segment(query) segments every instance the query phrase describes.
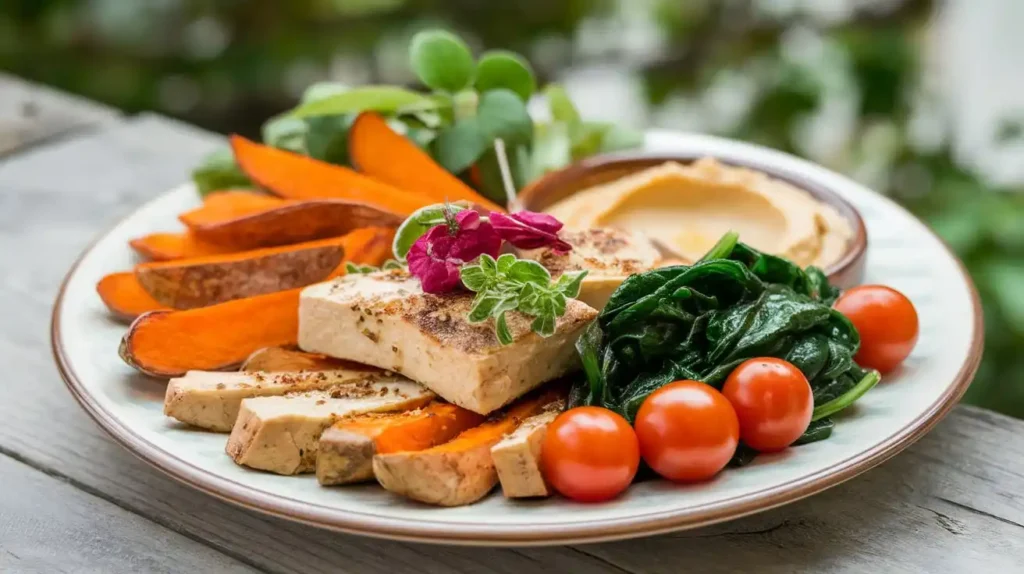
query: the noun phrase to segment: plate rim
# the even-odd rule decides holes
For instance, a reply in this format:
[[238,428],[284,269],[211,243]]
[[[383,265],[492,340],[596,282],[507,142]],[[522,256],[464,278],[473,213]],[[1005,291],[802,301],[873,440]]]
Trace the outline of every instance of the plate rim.
[[[100,406],[86,389],[65,354],[61,333],[61,315],[66,288],[84,259],[98,244],[121,224],[163,197],[191,184],[187,183],[171,188],[143,204],[98,234],[79,255],[62,280],[51,315],[50,336],[51,350],[60,375],[71,394],[92,419],[117,442],[138,458],[179,482],[224,501],[266,514],[340,532],[408,542],[488,546],[542,546],[610,541],[658,534],[719,523],[785,505],[833,487],[875,467],[904,450],[930,431],[960,400],[976,374],[982,356],[984,337],[983,318],[979,294],[964,265],[943,240],[926,225],[921,224],[955,263],[971,299],[972,331],[966,359],[945,392],[925,410],[891,436],[873,447],[818,471],[780,485],[694,507],[582,523],[549,525],[541,529],[524,525],[510,526],[500,530],[481,529],[473,524],[421,520],[414,523],[300,501],[284,496],[259,492],[243,484],[186,461],[145,439]],[[834,174],[831,170],[783,152],[744,142],[700,134],[669,131],[678,136],[699,136],[708,140],[733,143],[781,154]],[[920,222],[916,216],[888,197],[869,189],[891,207]],[[650,130],[655,133],[669,130]]]

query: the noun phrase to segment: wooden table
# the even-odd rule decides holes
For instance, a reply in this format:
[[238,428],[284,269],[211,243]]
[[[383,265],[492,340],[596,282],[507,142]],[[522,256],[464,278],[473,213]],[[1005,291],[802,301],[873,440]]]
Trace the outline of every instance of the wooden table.
[[458,548],[382,541],[324,531],[243,510],[187,488],[160,474],[112,442],[79,408],[60,381],[50,355],[48,333],[51,307],[62,276],[90,240],[146,200],[183,181],[198,158],[222,142],[222,137],[152,114],[130,117],[0,75],[0,356],[0,362],[10,368],[0,385],[0,572],[415,572],[732,572],[909,572],[1024,571],[1024,422],[968,406],[960,406],[928,436],[888,463],[829,491],[776,510],[709,528],[617,543],[531,549]]

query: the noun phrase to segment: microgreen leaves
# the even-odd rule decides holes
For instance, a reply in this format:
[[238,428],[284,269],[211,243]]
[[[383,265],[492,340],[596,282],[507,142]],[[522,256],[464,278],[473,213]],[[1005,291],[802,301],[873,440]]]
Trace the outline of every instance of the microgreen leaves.
[[518,259],[512,254],[503,254],[496,260],[488,255],[482,255],[477,265],[465,265],[461,272],[462,284],[468,289],[476,293],[468,319],[472,323],[479,323],[493,317],[495,321],[495,332],[500,343],[506,345],[514,342],[505,317],[506,312],[514,310],[534,317],[530,329],[545,338],[554,334],[557,318],[565,313],[567,300],[578,295],[586,271],[566,273],[553,283],[548,270],[535,261]]
[[473,80],[476,66],[472,54],[464,41],[452,33],[441,30],[428,30],[417,33],[412,39],[410,46],[410,59],[413,70],[422,82],[430,88],[454,93],[468,86]]

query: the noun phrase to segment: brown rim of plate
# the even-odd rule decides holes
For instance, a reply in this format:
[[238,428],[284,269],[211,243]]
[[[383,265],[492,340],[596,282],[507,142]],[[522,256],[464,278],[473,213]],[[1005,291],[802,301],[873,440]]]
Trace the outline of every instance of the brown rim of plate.
[[[955,261],[970,294],[974,315],[968,356],[945,393],[924,412],[882,443],[813,474],[792,480],[784,485],[687,509],[648,513],[639,516],[549,527],[523,526],[512,532],[482,530],[477,523],[417,521],[413,526],[406,521],[300,501],[283,496],[255,492],[251,487],[191,464],[149,442],[102,409],[85,389],[68,362],[61,344],[61,308],[67,285],[83,259],[111,230],[104,232],[83,251],[64,278],[56,299],[51,324],[51,348],[61,376],[71,393],[87,413],[114,439],[139,458],[178,481],[219,499],[267,514],[336,531],[402,541],[483,546],[539,546],[607,541],[653,535],[714,524],[782,506],[833,487],[884,462],[921,438],[939,422],[962,397],[978,368],[983,348],[983,321],[978,293],[964,266],[939,237],[925,227]],[[884,201],[912,217],[903,207],[883,196]],[[125,219],[146,207],[142,206]]]
[[[627,175],[667,162],[691,163],[704,157],[714,157],[708,154],[676,153],[623,152],[595,156],[576,162],[560,170],[546,174],[523,189],[516,198],[518,205],[524,209],[540,211],[556,202],[582,190],[618,179]],[[776,167],[754,161],[715,158],[723,164],[756,170],[803,190],[816,199],[833,207],[850,223],[854,235],[842,257],[824,270],[832,282],[847,287],[858,284],[863,275],[868,240],[866,226],[858,210],[836,192],[818,183]]]

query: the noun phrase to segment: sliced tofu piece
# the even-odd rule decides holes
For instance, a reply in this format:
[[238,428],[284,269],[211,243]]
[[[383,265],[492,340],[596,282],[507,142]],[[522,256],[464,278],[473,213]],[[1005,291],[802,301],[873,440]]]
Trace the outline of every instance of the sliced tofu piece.
[[421,409],[399,413],[367,414],[340,421],[323,433],[320,440],[315,472],[321,485],[337,485],[364,481],[373,479],[372,459],[375,454],[421,450],[447,442],[466,429],[476,426],[485,420],[483,416],[449,403],[435,402]]
[[482,424],[464,431],[451,441],[426,450],[378,454],[373,457],[373,472],[379,483],[387,490],[421,502],[443,506],[459,506],[473,503],[485,496],[499,481],[490,450],[505,435],[515,430],[523,420],[543,411],[548,404],[564,395],[561,391],[546,391],[522,399]]
[[315,391],[288,396],[248,398],[242,401],[239,414],[227,443],[226,451],[238,464],[257,469],[288,475],[314,471],[319,439],[324,430],[343,418],[369,412],[401,411],[420,407],[434,399],[435,395],[420,385],[396,376],[392,379],[337,386],[330,391]]
[[400,373],[426,386],[451,403],[481,414],[488,414],[538,386],[580,367],[573,344],[587,324],[596,317],[598,311],[577,300],[568,300],[565,314],[557,320],[555,335],[544,339],[530,330],[531,317],[515,312],[507,313],[507,324],[515,342],[504,347],[497,341],[492,321],[471,325],[466,318],[472,304],[473,294],[463,292],[441,295],[423,294],[418,280],[401,270],[366,274],[351,274],[334,281],[311,286],[302,291],[299,308],[299,346],[304,350],[365,363]]
[[588,274],[583,280],[578,299],[598,310],[602,309],[616,288],[630,275],[647,271],[668,264],[655,244],[645,234],[609,228],[567,229],[560,232],[559,237],[574,247],[567,253],[557,253],[549,248],[518,251],[518,257],[536,260],[547,268],[555,279],[564,272],[587,270]]
[[508,498],[537,497],[549,496],[551,491],[542,474],[540,464],[541,446],[549,425],[564,409],[564,401],[557,401],[549,405],[544,412],[528,418],[514,431],[506,436],[491,449],[491,454],[498,476],[504,496]]
[[279,372],[236,372],[190,371],[183,377],[170,379],[165,395],[164,414],[185,423],[208,430],[219,432],[230,432],[238,415],[240,403],[246,398],[274,396],[307,391],[332,389],[340,385],[363,383],[388,376],[383,370],[361,365],[356,369],[340,369],[331,371]]
[[294,349],[282,347],[267,347],[253,352],[243,364],[240,370],[245,371],[264,371],[268,372],[289,371],[318,371],[344,369],[360,370],[373,368],[366,366],[314,353],[308,353]]

